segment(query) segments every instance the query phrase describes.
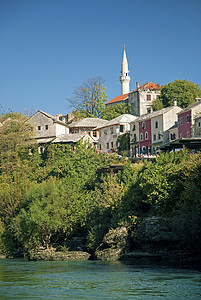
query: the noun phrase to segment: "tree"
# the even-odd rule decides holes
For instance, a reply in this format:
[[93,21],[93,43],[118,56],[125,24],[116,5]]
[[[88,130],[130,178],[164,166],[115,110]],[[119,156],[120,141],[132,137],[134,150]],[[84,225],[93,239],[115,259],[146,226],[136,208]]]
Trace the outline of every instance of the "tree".
[[130,132],[127,132],[123,134],[118,137],[118,145],[119,143],[118,150],[119,152],[126,151],[127,151],[127,155],[130,149]]
[[1,125],[0,128],[0,171],[4,171],[7,170],[11,171],[15,169],[21,159],[27,158],[28,154],[28,147],[34,143],[33,135],[33,128],[31,124],[27,122],[27,117],[20,113],[20,114],[14,112],[12,113],[4,114],[0,116]]
[[107,120],[111,120],[123,114],[131,114],[131,104],[127,103],[129,104],[124,103],[120,103],[111,106],[107,106],[104,111],[104,116],[103,118]]
[[175,99],[177,100],[177,105],[183,108],[184,108],[190,105],[195,102],[195,98],[200,97],[201,97],[201,91],[198,85],[190,81],[178,79],[162,87],[160,96],[153,102],[153,106],[155,110],[157,110],[163,107],[167,107],[173,105],[174,98]]
[[99,76],[87,80],[86,82],[79,86],[74,88],[73,97],[72,99],[67,99],[67,100],[71,105],[72,107],[78,111],[78,117],[97,117],[101,119],[104,108],[104,104],[107,100],[107,97],[105,93],[106,88],[104,87],[103,86],[104,80]]

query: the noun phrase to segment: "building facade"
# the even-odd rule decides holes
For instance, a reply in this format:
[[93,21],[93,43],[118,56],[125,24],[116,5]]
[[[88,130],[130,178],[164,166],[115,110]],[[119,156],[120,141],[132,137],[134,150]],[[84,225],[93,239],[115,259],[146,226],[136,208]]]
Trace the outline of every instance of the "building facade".
[[169,129],[174,125],[177,120],[177,113],[182,110],[174,102],[174,106],[168,107],[140,117],[135,120],[130,124],[131,128],[130,135],[130,144],[131,156],[135,156],[143,154],[149,155],[152,154],[156,154],[159,150],[161,145],[167,143],[169,140]]
[[130,131],[130,122],[137,118],[134,115],[124,114],[108,122],[106,125],[102,126],[96,128],[96,131],[98,131],[99,138],[98,143],[98,148],[100,151],[107,152],[116,152],[118,147],[118,137],[123,134]]
[[190,138],[194,136],[194,126],[196,115],[197,117],[200,113],[201,109],[201,98],[197,98],[195,103],[194,103],[181,111],[178,114],[178,130],[179,138]]

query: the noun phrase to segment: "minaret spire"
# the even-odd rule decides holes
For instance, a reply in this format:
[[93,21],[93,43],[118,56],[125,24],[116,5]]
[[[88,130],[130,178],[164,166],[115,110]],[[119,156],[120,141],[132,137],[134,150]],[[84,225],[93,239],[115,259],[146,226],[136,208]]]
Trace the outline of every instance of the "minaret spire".
[[121,87],[121,93],[122,95],[130,92],[129,84],[130,82],[130,76],[128,76],[129,71],[128,69],[128,65],[126,53],[125,48],[125,43],[124,45],[124,49],[122,63],[122,72],[121,70],[122,76],[120,77]]

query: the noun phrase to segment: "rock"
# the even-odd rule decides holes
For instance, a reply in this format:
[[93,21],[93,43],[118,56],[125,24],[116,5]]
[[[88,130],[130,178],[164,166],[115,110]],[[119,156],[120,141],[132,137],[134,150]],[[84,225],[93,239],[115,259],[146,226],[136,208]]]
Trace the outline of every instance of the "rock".
[[29,256],[29,260],[33,260],[37,261],[39,260],[52,261],[65,261],[69,260],[80,261],[88,260],[90,256],[90,254],[86,252],[80,251],[69,251],[65,252],[55,251],[38,251],[38,252],[30,254]]
[[102,243],[98,246],[95,252],[97,259],[104,260],[118,260],[125,251],[126,251],[128,239],[128,232],[126,227],[122,226],[115,229],[110,229],[108,233],[105,236]]

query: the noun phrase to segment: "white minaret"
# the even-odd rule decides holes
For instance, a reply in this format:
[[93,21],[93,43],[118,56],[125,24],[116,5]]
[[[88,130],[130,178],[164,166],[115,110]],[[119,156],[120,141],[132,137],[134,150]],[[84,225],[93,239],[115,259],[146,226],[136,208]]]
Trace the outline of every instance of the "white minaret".
[[124,44],[124,49],[122,63],[122,72],[121,70],[122,76],[120,77],[121,87],[121,93],[122,95],[125,94],[129,93],[130,91],[129,85],[130,81],[130,76],[128,76],[129,71],[128,68],[128,64],[126,55],[125,46]]

